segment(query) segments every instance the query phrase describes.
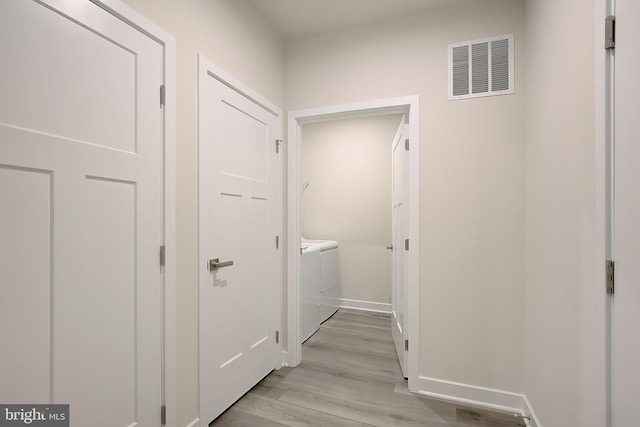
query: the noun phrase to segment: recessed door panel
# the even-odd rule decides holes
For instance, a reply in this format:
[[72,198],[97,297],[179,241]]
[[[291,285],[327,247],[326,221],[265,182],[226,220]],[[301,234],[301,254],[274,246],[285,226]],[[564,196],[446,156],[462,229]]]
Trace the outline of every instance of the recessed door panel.
[[48,402],[50,397],[51,366],[49,352],[51,343],[50,324],[50,298],[52,282],[51,245],[52,241],[51,206],[51,174],[47,171],[12,168],[0,165],[0,199],[2,206],[0,210],[0,309],[1,316],[0,333],[2,340],[0,347],[0,401],[7,403],[22,403],[31,401]]
[[[269,253],[273,252],[274,242],[267,242],[267,233],[270,229],[269,224],[269,200],[259,197],[252,196],[247,201],[246,221],[247,227],[244,231],[247,240],[256,241],[256,245],[249,245],[244,249],[247,262],[251,267],[246,270],[248,283],[253,283],[257,285],[246,289],[244,296],[245,308],[255,314],[256,318],[269,319],[269,305],[264,303],[269,300],[269,293],[273,288],[273,283],[269,278],[270,267],[268,263],[270,259]],[[247,329],[247,340],[255,350],[267,337],[267,328],[270,322],[252,322]]]
[[220,147],[219,152],[221,163],[221,172],[241,178],[256,180],[264,183],[268,182],[268,146],[273,147],[273,143],[269,144],[268,139],[269,131],[267,123],[252,115],[252,111],[242,110],[230,100],[221,99],[218,107],[221,114],[218,118],[219,122],[221,139],[230,142]]
[[[69,138],[126,151],[135,151],[135,120],[137,63],[136,52],[126,45],[133,29],[118,21],[108,34],[96,32],[95,28],[80,25],[63,12],[43,6],[31,1],[7,0],[11,8],[10,13],[0,13],[0,49],[7,60],[3,61],[0,91],[10,102],[0,103],[0,122],[10,125]],[[110,18],[107,12],[91,10],[96,19]]]
[[[82,402],[83,411],[90,413],[101,412],[106,396],[96,399],[103,392],[96,392],[94,384],[100,384],[100,390],[118,391],[109,397],[109,404],[119,409],[103,415],[115,426],[126,426],[135,421],[135,395],[136,369],[140,362],[136,354],[136,343],[139,339],[136,324],[137,307],[136,248],[137,244],[136,221],[136,187],[134,183],[79,176],[69,176],[60,189],[60,198],[75,198],[73,212],[68,212],[58,222],[58,229],[66,237],[55,247],[61,261],[56,275],[55,302],[56,312],[55,321],[56,343],[53,356],[56,374],[56,398],[66,402]],[[63,193],[72,189],[73,194]],[[77,378],[84,379],[79,385]]]

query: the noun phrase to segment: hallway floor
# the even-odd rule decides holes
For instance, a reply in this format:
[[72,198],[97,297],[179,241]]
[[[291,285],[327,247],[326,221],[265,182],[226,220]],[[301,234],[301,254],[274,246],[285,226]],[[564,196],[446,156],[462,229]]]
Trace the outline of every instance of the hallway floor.
[[402,376],[391,337],[389,316],[370,312],[342,309],[330,319],[303,346],[302,364],[294,368],[283,368],[270,374],[214,422],[210,426],[258,427],[295,426],[341,427],[364,426],[477,427],[509,427],[524,426],[523,421],[512,414],[465,406],[409,393],[406,380]]

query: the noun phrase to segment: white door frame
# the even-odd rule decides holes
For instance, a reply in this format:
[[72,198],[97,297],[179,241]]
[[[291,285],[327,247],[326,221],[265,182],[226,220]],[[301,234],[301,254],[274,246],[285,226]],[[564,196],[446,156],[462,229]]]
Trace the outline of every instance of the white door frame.
[[300,224],[300,156],[303,124],[334,119],[400,113],[408,113],[410,134],[409,169],[409,231],[410,247],[408,265],[408,320],[410,349],[408,363],[409,387],[410,391],[417,391],[419,354],[418,328],[419,324],[419,140],[419,96],[414,96],[401,97],[322,107],[313,109],[297,110],[288,113],[288,181],[287,190],[288,210],[287,233],[288,237],[287,252],[287,340],[288,354],[282,356],[288,366],[296,366],[301,360],[300,321],[299,305],[300,299],[300,239],[301,235]]
[[176,313],[175,305],[176,295],[176,238],[175,234],[176,180],[175,166],[176,162],[175,149],[175,110],[176,88],[175,82],[176,72],[176,44],[173,36],[119,0],[90,0],[95,4],[157,42],[163,46],[163,71],[165,92],[163,141],[164,179],[164,222],[163,229],[165,250],[164,255],[164,282],[163,305],[164,313],[162,359],[163,370],[162,375],[162,389],[163,402],[166,409],[166,426],[172,427],[176,426],[177,401],[176,392]]
[[613,130],[613,90],[614,54],[604,49],[604,41],[602,36],[604,28],[604,19],[614,11],[614,0],[596,0],[594,13],[595,87],[595,209],[595,275],[593,283],[597,297],[595,301],[596,323],[588,326],[593,328],[592,332],[597,338],[595,353],[591,356],[604,369],[594,373],[594,383],[600,395],[592,397],[601,403],[600,412],[601,418],[594,421],[594,425],[612,427],[612,361],[611,357],[612,345],[612,299],[605,291],[605,261],[612,256],[613,171],[612,164],[614,128]]
[[[595,0],[596,62],[595,66],[596,108],[595,120],[596,126],[596,222],[596,285],[604,296],[605,259],[616,261],[615,229],[615,192],[616,112],[615,76],[616,72],[616,59],[615,50],[604,50],[601,36],[605,17],[612,15],[617,17],[616,0]],[[597,354],[604,359],[605,372],[597,378],[603,385],[602,389],[604,396],[598,396],[604,401],[604,419],[601,425],[608,427],[621,427],[620,421],[616,421],[615,370],[615,356],[614,337],[616,332],[615,305],[615,295],[605,295],[605,302],[597,301],[599,318],[603,321],[597,325],[596,331],[603,340],[603,355]],[[626,16],[620,16],[627,23],[631,23]]]

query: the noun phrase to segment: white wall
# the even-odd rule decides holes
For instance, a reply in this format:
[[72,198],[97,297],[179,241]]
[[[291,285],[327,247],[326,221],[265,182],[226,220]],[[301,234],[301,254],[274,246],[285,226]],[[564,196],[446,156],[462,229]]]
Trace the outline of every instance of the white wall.
[[[415,94],[421,95],[421,179],[420,374],[428,377],[527,394],[543,426],[605,426],[600,336],[593,332],[598,323],[600,289],[595,287],[594,114],[594,38],[594,0],[490,0],[445,6],[431,12],[389,22],[291,42],[284,49],[275,34],[240,0],[123,0],[176,37],[178,70],[177,128],[178,348],[178,426],[185,426],[197,416],[197,261],[196,196],[196,54],[200,52],[275,103],[296,109]],[[507,33],[516,34],[516,95],[446,102],[446,44]]]
[[[463,5],[450,5],[402,19],[290,42],[285,47],[286,102],[289,110],[416,94],[420,96],[421,209],[420,332],[420,374],[427,377],[516,392],[523,391],[524,226],[524,2],[520,0],[487,0]],[[516,47],[516,95],[449,102],[447,98],[447,44],[514,32]]]
[[391,143],[401,120],[402,115],[393,115],[329,121],[306,124],[302,126],[301,182],[310,183],[300,198],[302,235],[309,239],[321,239],[338,240],[340,247],[340,272],[341,298],[390,304],[391,292],[391,252],[385,249],[391,242]]
[[176,126],[177,156],[177,298],[177,418],[179,426],[189,425],[198,415],[198,338],[197,227],[197,54],[202,54],[226,71],[277,105],[282,105],[284,89],[283,84],[283,45],[272,29],[242,0],[123,0],[129,5],[176,37],[177,55],[177,121]]
[[595,165],[596,141],[595,75],[596,55],[604,55],[603,43],[604,15],[595,20],[595,2],[579,0],[527,0],[526,5],[527,51],[526,150],[526,207],[525,392],[543,426],[605,426],[604,343],[604,274],[598,278],[596,256]]

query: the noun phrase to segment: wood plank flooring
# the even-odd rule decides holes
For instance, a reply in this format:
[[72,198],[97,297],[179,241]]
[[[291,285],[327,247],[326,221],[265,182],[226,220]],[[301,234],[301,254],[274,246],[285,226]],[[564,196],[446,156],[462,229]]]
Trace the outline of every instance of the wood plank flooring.
[[362,311],[341,309],[330,319],[303,346],[302,364],[294,368],[284,368],[274,371],[210,425],[218,427],[230,426],[237,427],[313,426],[324,427],[406,426],[435,427],[509,427],[524,426],[522,420],[509,413],[495,412],[438,400],[410,393],[406,381],[402,376],[391,337],[389,316]]

